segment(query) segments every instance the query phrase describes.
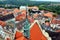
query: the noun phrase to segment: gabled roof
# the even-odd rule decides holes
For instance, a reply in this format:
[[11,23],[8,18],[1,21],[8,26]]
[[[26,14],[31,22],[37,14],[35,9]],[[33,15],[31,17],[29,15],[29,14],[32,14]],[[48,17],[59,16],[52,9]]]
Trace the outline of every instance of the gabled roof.
[[42,30],[42,29],[38,21],[39,20],[35,20],[31,25],[30,28],[31,29],[35,23],[38,25],[41,30]]
[[40,40],[43,39],[41,40],[46,40],[48,39],[44,36],[43,31],[38,21],[36,19],[35,21],[30,27],[30,39],[33,40],[38,40],[36,39]]
[[54,17],[52,16],[54,15],[50,12],[47,13],[43,15],[51,18]]

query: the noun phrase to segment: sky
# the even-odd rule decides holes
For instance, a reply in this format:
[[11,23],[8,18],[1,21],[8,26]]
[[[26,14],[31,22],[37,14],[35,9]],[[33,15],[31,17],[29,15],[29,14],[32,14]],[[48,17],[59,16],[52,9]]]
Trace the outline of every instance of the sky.
[[33,1],[49,1],[56,2],[60,2],[60,0],[30,0]]

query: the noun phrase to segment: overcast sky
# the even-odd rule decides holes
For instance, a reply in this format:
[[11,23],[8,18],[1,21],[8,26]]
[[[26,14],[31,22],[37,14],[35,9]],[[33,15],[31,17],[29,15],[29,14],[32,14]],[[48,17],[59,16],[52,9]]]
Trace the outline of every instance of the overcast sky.
[[56,2],[60,2],[60,0],[30,0],[33,1],[51,1]]

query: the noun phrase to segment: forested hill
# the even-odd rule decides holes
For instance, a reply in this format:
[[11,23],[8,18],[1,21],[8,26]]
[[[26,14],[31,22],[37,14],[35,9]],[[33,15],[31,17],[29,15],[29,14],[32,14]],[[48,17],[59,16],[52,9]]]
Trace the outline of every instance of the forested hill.
[[18,5],[37,5],[44,4],[48,4],[52,3],[55,4],[59,4],[59,2],[48,2],[40,1],[36,1],[24,0],[2,0],[1,2],[0,0],[0,4],[4,4],[3,5],[7,4]]
[[[0,0],[0,7],[11,8],[17,7],[17,8],[24,5],[25,6],[38,6],[40,10],[46,10],[51,11],[55,13],[60,14],[60,2],[52,2],[46,1],[48,2],[44,1],[35,1],[23,0]],[[7,6],[6,7],[6,5],[7,5]]]

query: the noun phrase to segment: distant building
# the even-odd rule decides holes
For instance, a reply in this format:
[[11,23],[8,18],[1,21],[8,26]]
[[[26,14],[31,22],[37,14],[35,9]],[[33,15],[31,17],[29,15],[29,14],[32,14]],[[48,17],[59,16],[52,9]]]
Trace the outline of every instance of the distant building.
[[28,9],[31,9],[35,11],[39,10],[40,9],[36,6],[32,6],[34,7],[28,7]]
[[20,6],[20,10],[27,10],[27,6]]

